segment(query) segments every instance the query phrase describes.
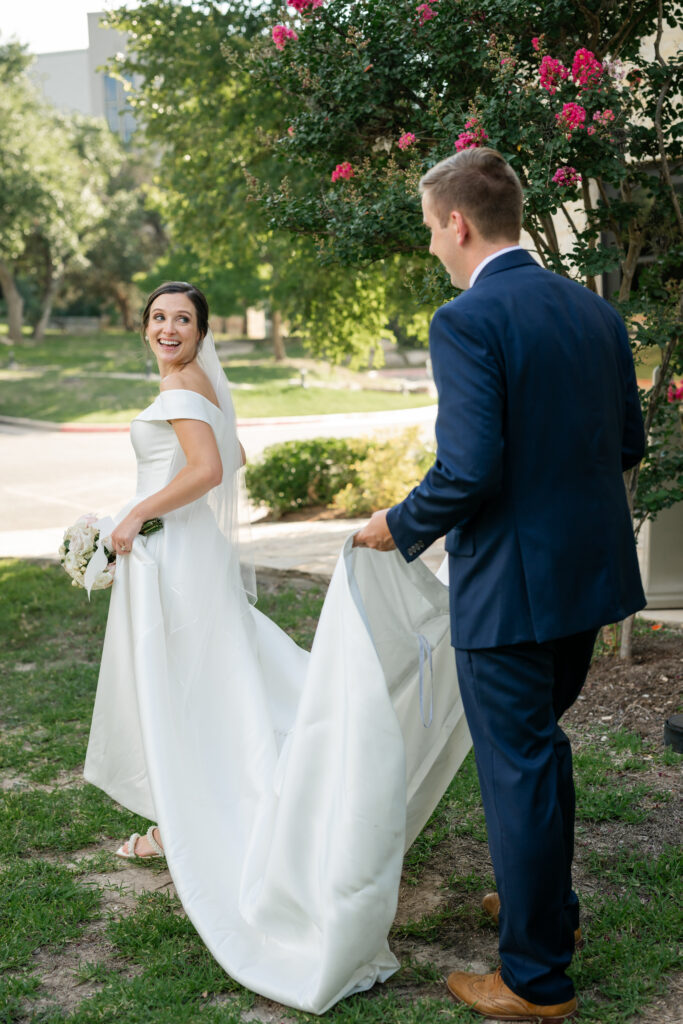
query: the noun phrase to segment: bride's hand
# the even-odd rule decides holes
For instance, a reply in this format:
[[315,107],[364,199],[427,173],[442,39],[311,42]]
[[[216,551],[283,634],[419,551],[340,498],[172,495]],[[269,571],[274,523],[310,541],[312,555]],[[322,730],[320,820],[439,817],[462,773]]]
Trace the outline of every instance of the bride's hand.
[[112,549],[117,555],[130,553],[134,539],[139,533],[144,521],[133,509],[116,527],[111,533]]

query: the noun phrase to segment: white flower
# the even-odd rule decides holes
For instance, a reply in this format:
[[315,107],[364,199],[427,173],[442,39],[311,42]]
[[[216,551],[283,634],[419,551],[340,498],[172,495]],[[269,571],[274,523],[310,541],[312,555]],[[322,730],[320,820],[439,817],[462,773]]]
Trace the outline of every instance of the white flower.
[[[87,567],[96,549],[99,538],[99,531],[95,525],[98,521],[98,517],[92,512],[83,516],[71,527],[65,531],[63,542],[59,550],[60,559],[65,570],[72,580],[72,585],[78,587],[85,587],[84,577]],[[109,567],[98,574],[92,589],[105,589],[113,583],[113,567]]]

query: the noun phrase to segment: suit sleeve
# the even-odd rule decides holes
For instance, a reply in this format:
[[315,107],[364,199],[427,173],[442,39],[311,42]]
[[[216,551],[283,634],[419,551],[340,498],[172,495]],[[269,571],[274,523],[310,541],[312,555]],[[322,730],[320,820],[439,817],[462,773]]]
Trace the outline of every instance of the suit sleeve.
[[416,557],[435,540],[456,526],[463,524],[475,514],[482,502],[499,490],[502,478],[503,422],[505,395],[503,374],[496,358],[483,338],[478,326],[457,310],[458,299],[437,311],[430,324],[430,351],[438,399],[438,411],[436,425],[437,453],[435,462],[419,485],[400,503],[388,511],[387,522],[397,547],[408,561]]
[[620,351],[624,368],[625,384],[625,412],[622,436],[622,468],[625,472],[636,465],[642,460],[645,450],[645,442],[644,427],[633,358],[624,322],[619,317],[619,333]]

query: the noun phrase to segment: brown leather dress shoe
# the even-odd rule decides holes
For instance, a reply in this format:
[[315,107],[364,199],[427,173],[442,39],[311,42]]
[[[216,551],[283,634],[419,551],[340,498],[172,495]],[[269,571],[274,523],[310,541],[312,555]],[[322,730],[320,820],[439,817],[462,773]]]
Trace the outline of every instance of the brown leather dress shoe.
[[547,1024],[557,1024],[574,1016],[577,1006],[576,997],[562,1004],[550,1005],[540,1005],[531,1003],[512,991],[503,980],[499,968],[495,973],[482,975],[468,972],[454,972],[447,978],[447,986],[451,995],[485,1017],[506,1021],[516,1021],[547,1022]]
[[[482,909],[493,919],[494,923],[498,924],[500,911],[500,900],[498,894],[494,892],[485,895],[482,900]],[[579,951],[585,946],[580,926],[574,931],[575,951]]]

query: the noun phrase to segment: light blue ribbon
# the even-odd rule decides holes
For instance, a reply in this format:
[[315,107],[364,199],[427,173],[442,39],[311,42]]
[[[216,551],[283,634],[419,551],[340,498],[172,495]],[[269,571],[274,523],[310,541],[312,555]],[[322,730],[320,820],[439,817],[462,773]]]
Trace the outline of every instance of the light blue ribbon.
[[86,568],[84,575],[84,586],[89,600],[91,591],[98,574],[106,569],[108,564],[108,558],[105,548],[105,542],[110,540],[111,531],[115,528],[115,522],[109,517],[105,517],[95,524],[99,531],[99,536],[95,551]]
[[[419,645],[419,691],[420,713],[423,725],[426,729],[431,726],[433,718],[433,703],[434,699],[433,688],[433,677],[432,648],[427,638],[422,633],[416,634]],[[425,721],[424,708],[424,677],[425,655],[428,661],[430,673],[430,678],[432,685],[430,696],[430,705],[429,722]]]

